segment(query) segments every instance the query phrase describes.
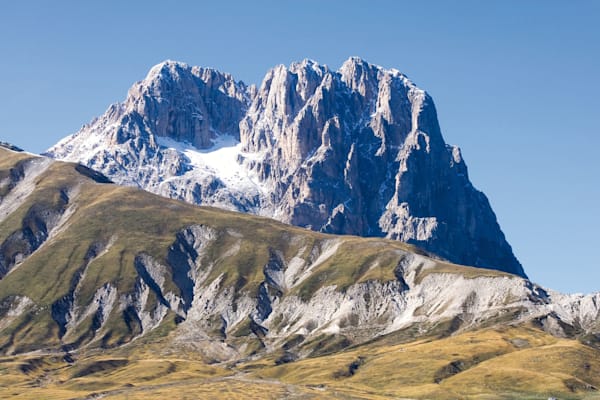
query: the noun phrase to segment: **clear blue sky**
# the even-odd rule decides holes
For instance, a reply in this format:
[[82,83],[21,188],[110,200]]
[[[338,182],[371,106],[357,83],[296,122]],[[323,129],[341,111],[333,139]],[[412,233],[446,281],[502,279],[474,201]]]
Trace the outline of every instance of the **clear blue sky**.
[[0,7],[0,138],[38,153],[101,113],[112,103],[123,99],[132,82],[142,79],[151,66],[167,58],[227,71],[247,83],[259,83],[268,68],[309,57],[337,69],[346,58],[355,54],[373,63],[399,69],[434,97],[446,142],[461,146],[473,183],[488,195],[504,232],[532,280],[553,289],[569,292],[600,291],[600,261],[595,252],[600,246],[600,1],[297,1],[97,1],[4,1]]

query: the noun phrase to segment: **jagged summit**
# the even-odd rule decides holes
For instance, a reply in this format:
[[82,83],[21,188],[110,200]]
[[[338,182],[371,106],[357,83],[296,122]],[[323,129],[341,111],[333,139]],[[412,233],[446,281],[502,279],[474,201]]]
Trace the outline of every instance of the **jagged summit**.
[[[230,73],[221,72],[214,68],[208,67],[191,66],[186,63],[172,60],[165,60],[151,68],[145,78],[141,83],[147,85],[151,85],[159,81],[175,81],[185,79],[191,75],[199,78],[209,85],[217,85],[234,83],[236,86],[247,87],[242,81],[236,81]],[[231,93],[235,96],[235,91]]]
[[[299,68],[299,67],[306,68],[306,67],[311,68],[316,71],[323,70],[323,69],[327,69],[329,68],[325,65],[321,65],[316,61],[312,59],[308,58],[306,58],[301,61],[293,62],[290,64],[289,69],[292,70]],[[287,68],[284,64],[280,64],[283,68]]]
[[173,73],[177,68],[186,69],[190,69],[189,65],[186,63],[178,61],[167,59],[151,67],[145,79],[145,80],[149,81],[161,76],[165,76],[167,72]]
[[352,56],[336,71],[309,59],[270,69],[257,89],[216,70],[167,61],[152,68],[144,80],[134,84],[124,102],[111,106],[105,114],[49,150],[48,154],[56,158],[81,162],[100,171],[118,183],[138,186],[153,192],[187,201],[273,217],[281,221],[323,232],[387,237],[418,245],[453,262],[503,270],[525,276],[524,272],[505,239],[486,197],[470,184],[466,166],[458,148],[446,144],[441,133],[433,99],[398,70],[379,67]]

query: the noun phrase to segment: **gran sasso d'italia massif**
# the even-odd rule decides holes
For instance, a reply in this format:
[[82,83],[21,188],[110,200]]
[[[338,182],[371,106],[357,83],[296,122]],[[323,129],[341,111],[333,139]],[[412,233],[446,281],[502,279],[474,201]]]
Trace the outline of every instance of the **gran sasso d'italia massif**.
[[562,294],[530,282],[507,242],[485,195],[472,187],[459,148],[444,143],[431,97],[401,74],[351,57],[337,72],[309,60],[270,69],[259,88],[246,85],[219,71],[167,61],[152,68],[145,79],[133,85],[124,102],[111,105],[105,113],[40,156],[0,141],[0,398],[105,399],[152,399],[157,398],[304,399],[596,399],[600,381],[600,294]]
[[432,98],[396,69],[388,70],[356,58],[349,58],[337,72],[309,60],[274,68],[267,73],[259,88],[248,86],[219,71],[166,61],[152,68],[145,79],[133,85],[124,102],[111,105],[106,113],[50,149],[47,154],[59,160],[80,162],[104,174],[117,183],[136,186],[172,198],[275,218],[280,221],[322,232],[391,238],[414,244],[454,263],[496,269],[526,276],[502,232],[486,197],[470,183],[466,166],[459,149],[444,143]]

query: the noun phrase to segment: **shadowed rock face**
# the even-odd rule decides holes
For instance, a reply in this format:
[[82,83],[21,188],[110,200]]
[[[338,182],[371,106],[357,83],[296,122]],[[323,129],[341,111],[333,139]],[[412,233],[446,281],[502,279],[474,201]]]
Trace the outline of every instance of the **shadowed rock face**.
[[[118,183],[135,185],[159,194],[192,202],[273,217],[281,221],[323,232],[385,237],[415,244],[453,262],[501,270],[526,276],[502,232],[486,197],[472,186],[458,147],[446,145],[442,136],[433,100],[397,70],[387,70],[356,58],[349,58],[337,72],[309,60],[286,66],[279,65],[268,72],[259,88],[249,87],[220,72],[169,61],[155,66],[144,80],[133,85],[125,102],[111,106],[105,114],[49,150],[49,154],[56,158],[80,162],[103,173]],[[232,140],[223,145],[225,136]]]

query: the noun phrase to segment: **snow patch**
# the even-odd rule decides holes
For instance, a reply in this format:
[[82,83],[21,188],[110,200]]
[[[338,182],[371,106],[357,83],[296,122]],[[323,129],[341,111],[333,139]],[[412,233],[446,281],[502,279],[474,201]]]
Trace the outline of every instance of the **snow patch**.
[[213,146],[206,149],[198,149],[190,144],[179,142],[167,137],[157,137],[156,140],[160,146],[178,151],[187,157],[193,170],[192,174],[213,175],[219,177],[226,187],[241,190],[248,191],[255,194],[261,194],[266,193],[266,189],[255,174],[248,170],[239,162],[240,158],[249,159],[255,158],[256,154],[243,152],[241,143],[233,137],[229,135],[220,135],[213,142]]

